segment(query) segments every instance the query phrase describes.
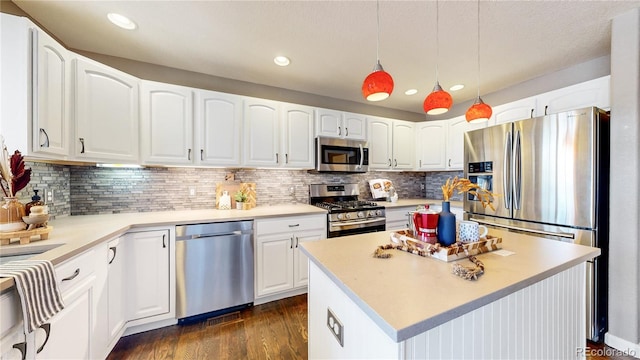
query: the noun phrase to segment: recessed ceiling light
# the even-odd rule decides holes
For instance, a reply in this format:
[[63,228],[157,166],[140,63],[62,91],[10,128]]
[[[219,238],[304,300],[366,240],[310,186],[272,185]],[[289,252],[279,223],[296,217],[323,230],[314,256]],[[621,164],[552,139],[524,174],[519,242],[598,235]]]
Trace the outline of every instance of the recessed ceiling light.
[[418,93],[418,90],[416,89],[410,89],[404,92],[406,93],[404,94],[409,95],[414,95]]
[[459,84],[451,86],[449,90],[452,91],[457,91],[463,89],[465,86],[462,84]]
[[124,29],[131,30],[136,29],[137,25],[131,20],[125,16],[115,13],[109,13],[107,16],[110,21],[117,26],[122,28]]
[[286,66],[290,64],[290,59],[285,56],[276,56],[274,59],[274,63],[280,66]]

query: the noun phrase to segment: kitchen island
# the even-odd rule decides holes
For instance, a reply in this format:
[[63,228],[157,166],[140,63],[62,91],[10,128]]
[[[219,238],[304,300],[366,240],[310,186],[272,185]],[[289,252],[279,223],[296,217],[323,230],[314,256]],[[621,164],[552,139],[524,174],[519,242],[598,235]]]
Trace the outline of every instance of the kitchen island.
[[[392,256],[388,259],[373,258],[372,254],[379,245],[388,244],[390,232],[358,235],[303,244],[302,249],[310,258],[309,283],[309,358],[439,358],[575,358],[586,347],[585,328],[585,262],[600,254],[599,249],[491,229],[490,235],[503,238],[503,251],[482,254],[477,257],[485,264],[485,273],[473,282],[452,275],[452,264],[432,258],[427,258],[397,250],[387,250]],[[467,259],[455,261],[463,265],[473,265]]]

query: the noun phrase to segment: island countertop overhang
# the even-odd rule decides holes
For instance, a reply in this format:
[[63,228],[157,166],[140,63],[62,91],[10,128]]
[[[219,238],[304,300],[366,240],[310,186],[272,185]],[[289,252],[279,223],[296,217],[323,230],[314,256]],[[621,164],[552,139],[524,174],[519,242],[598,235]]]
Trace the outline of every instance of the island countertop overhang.
[[[592,259],[600,254],[600,249],[531,236],[492,229],[489,234],[503,238],[503,249],[515,253],[508,256],[501,256],[494,253],[481,254],[477,257],[485,264],[485,273],[477,281],[468,281],[454,275],[451,270],[454,263],[431,258],[427,258],[397,250],[388,250],[393,256],[389,259],[376,259],[372,255],[377,246],[389,243],[390,232],[373,233],[330,239],[319,242],[302,242],[302,251],[359,307],[395,342],[403,341],[558,273]],[[467,259],[455,261],[464,265],[473,265]]]

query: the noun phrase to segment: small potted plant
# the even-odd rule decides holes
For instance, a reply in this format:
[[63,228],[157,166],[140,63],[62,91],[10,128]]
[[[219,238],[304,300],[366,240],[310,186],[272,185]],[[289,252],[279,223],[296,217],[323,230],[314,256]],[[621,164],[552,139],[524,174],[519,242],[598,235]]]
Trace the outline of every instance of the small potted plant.
[[241,210],[243,209],[243,205],[247,198],[246,194],[245,194],[240,190],[239,190],[234,194],[234,198],[236,202],[236,208],[237,210]]

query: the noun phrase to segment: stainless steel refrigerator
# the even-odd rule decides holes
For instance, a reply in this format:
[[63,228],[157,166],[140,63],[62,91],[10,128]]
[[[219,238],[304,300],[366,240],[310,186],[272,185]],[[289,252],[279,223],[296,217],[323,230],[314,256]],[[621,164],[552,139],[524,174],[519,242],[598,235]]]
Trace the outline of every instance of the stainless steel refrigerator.
[[607,279],[609,195],[609,115],[601,109],[592,107],[513,122],[467,132],[464,143],[464,176],[499,195],[492,201],[496,211],[484,207],[472,194],[464,198],[465,217],[486,225],[547,238],[602,248],[602,255],[587,263],[587,339],[598,342],[603,339],[606,328],[607,306]]

